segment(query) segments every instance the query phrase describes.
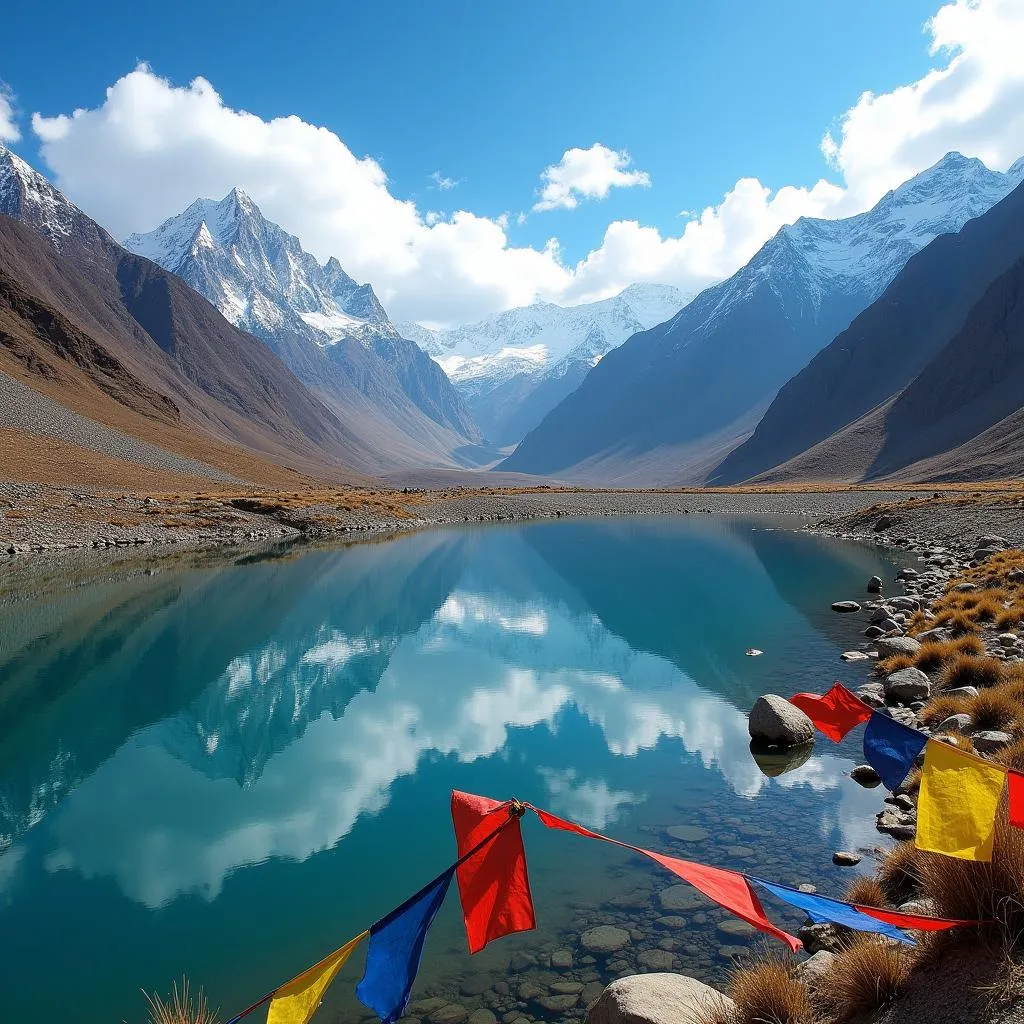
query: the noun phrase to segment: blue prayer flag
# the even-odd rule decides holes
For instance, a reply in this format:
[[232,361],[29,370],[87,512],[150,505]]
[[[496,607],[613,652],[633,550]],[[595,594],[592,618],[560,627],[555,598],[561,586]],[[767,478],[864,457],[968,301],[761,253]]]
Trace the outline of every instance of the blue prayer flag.
[[453,866],[371,927],[364,975],[356,989],[359,1000],[377,1014],[383,1024],[392,1024],[402,1016],[408,1003],[421,958],[426,934],[444,899],[455,870]]
[[757,878],[750,878],[782,901],[805,911],[816,923],[829,922],[858,931],[878,933],[907,944],[914,944],[912,939],[894,926],[871,917],[847,903],[813,893],[806,893]]
[[872,713],[864,733],[863,748],[866,759],[876,771],[887,789],[894,790],[902,783],[911,769],[915,759],[928,741],[928,736],[876,711]]

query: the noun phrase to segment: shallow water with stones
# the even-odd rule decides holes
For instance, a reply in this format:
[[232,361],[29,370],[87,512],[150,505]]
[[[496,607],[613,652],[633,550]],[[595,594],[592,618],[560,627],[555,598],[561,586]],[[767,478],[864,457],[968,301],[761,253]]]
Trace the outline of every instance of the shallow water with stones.
[[[825,689],[837,676],[857,684],[869,669],[838,660],[856,641],[857,622],[829,611],[832,600],[860,597],[871,574],[890,579],[900,563],[882,549],[800,533],[797,517],[696,516],[608,519],[433,530],[377,544],[232,557],[203,568],[171,569],[13,600],[0,608],[0,997],[4,1020],[144,1021],[142,989],[164,991],[183,974],[204,988],[223,1020],[391,910],[454,859],[448,804],[451,789],[525,800],[639,846],[838,894],[850,875],[830,862],[834,849],[877,846],[872,817],[880,799],[845,777],[858,758],[856,737],[838,746],[819,739],[809,759],[778,776],[779,765],[757,765],[748,748],[745,714],[759,693]],[[578,1020],[604,982],[640,970],[680,970],[714,982],[758,940],[747,928],[652,863],[606,844],[546,830],[532,817],[523,824],[539,927],[467,956],[455,888],[432,929],[408,1017],[437,1024],[517,1019]],[[353,997],[363,958],[357,951],[335,983],[315,1021],[361,1021],[370,1016]],[[618,950],[589,951],[580,937],[597,924],[619,927]],[[775,921],[796,929],[801,919],[764,900]]]

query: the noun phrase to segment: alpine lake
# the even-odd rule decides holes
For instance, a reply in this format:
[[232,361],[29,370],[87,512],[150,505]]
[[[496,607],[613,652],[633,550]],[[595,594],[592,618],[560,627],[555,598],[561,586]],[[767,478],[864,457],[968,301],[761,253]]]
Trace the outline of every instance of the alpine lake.
[[[844,664],[838,655],[856,645],[862,620],[830,611],[832,600],[862,597],[871,574],[890,580],[906,559],[878,548],[800,532],[800,517],[690,515],[653,518],[608,518],[430,530],[376,543],[192,555],[46,587],[5,587],[0,614],[0,1020],[102,1024],[146,1021],[145,991],[166,994],[185,975],[226,1019],[385,915],[456,859],[448,802],[452,790],[527,801],[628,843],[840,896],[852,869],[832,866],[831,853],[881,845],[872,820],[881,798],[847,778],[859,756],[859,729],[839,746],[819,737],[808,756],[753,758],[746,715],[759,694],[826,690],[837,677],[854,686],[868,677],[870,662]],[[484,1007],[498,1020],[580,1020],[603,983],[640,970],[677,970],[720,984],[733,961],[763,943],[763,938],[653,863],[610,845],[545,828],[530,814],[523,827],[538,927],[469,955],[455,885],[430,932],[407,1020],[457,1024]],[[334,981],[315,1022],[375,1020],[354,997],[364,954],[360,948]],[[622,928],[630,937],[615,950],[587,950],[580,936],[598,924]],[[803,918],[764,897],[772,920],[795,931]]]

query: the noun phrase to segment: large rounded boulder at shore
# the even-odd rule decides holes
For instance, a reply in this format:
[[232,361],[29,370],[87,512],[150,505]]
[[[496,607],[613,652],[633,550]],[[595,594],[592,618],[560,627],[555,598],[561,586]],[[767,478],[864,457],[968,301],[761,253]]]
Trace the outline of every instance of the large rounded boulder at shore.
[[732,1010],[733,1001],[711,987],[687,976],[669,973],[652,973],[621,978],[611,983],[590,1010],[586,1018],[587,1024],[695,1024],[708,1018],[709,1011],[713,1009]]
[[921,644],[913,638],[901,636],[881,637],[877,640],[878,659],[885,659],[901,655],[912,657],[920,650]]
[[748,721],[748,731],[753,740],[768,745],[782,747],[790,747],[812,742],[814,738],[814,726],[806,714],[783,697],[772,694],[767,694],[758,698],[751,710]]

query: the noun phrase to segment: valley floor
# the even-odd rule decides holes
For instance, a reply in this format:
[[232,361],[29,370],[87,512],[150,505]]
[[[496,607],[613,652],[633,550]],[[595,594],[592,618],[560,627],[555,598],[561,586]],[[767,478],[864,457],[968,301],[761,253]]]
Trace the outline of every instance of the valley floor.
[[1024,543],[1024,488],[990,485],[981,490],[945,489],[870,490],[865,488],[746,490],[591,490],[560,488],[457,488],[406,491],[366,488],[308,487],[294,491],[264,490],[205,480],[208,489],[176,488],[186,481],[172,474],[165,480],[123,481],[124,490],[44,483],[0,482],[0,552],[12,556],[69,549],[139,548],[154,545],[201,546],[250,545],[293,538],[354,538],[440,525],[559,517],[720,513],[792,513],[813,519],[820,528],[834,532],[866,534],[891,543],[898,537],[925,537],[952,546],[986,532],[996,532],[1014,543]]

